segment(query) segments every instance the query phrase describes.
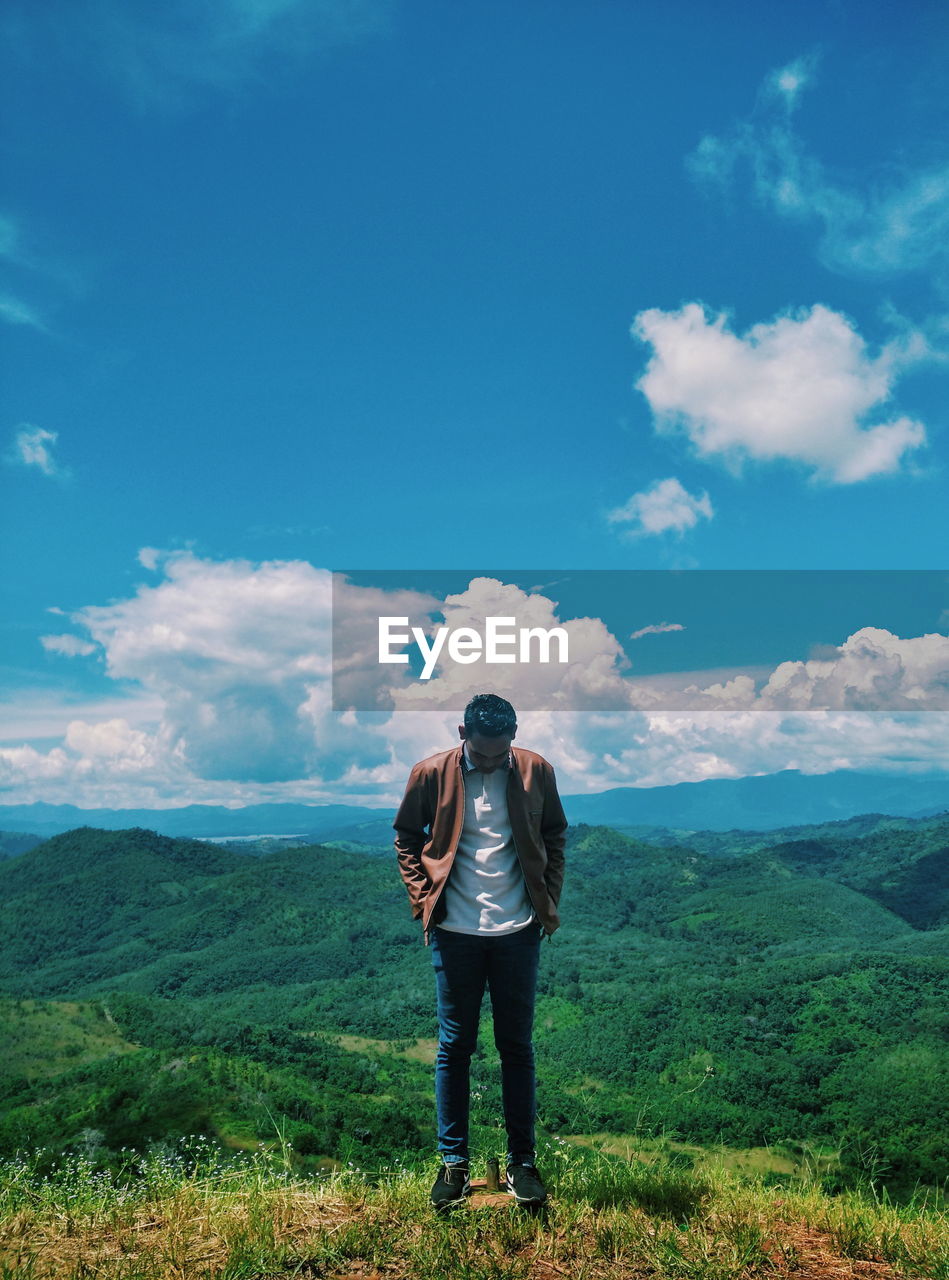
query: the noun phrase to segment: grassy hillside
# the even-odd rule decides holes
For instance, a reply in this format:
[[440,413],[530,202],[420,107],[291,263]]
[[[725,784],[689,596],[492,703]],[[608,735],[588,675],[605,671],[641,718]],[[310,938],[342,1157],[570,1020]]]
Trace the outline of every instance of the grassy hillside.
[[121,1034],[104,1003],[91,1004],[68,1001],[14,1000],[0,997],[0,1042],[4,1047],[0,1071],[0,1081],[46,1079],[59,1073],[65,1063],[80,1066],[134,1051],[136,1047]]
[[[435,1033],[430,963],[391,860],[319,846],[282,848],[264,857],[143,831],[105,832],[83,829],[57,837],[0,865],[0,983],[19,1005],[16,1050],[0,1096],[0,1149],[39,1142],[62,1146],[91,1130],[106,1148],[202,1131],[231,1146],[265,1141],[276,1125],[289,1126],[309,1160],[424,1146],[431,1139],[431,1070],[408,1056],[355,1047],[360,1043],[423,1040]],[[947,994],[946,935],[938,892],[921,893],[946,852],[949,823],[928,821],[897,832],[874,825],[863,839],[797,831],[797,839],[729,855],[647,844],[602,827],[571,831],[562,930],[543,950],[537,1026],[541,1121],[550,1134],[654,1131],[692,1142],[758,1146],[790,1139],[839,1147],[842,1179],[857,1177],[871,1157],[896,1186],[943,1177],[939,1142],[949,1090],[945,1051]],[[493,1048],[486,1042],[474,1064],[477,1123],[495,1127],[501,1106]],[[77,1002],[74,1029],[47,1036],[45,1053],[29,1046],[48,1014],[30,1001]]]
[[186,1275],[251,1280],[284,1276],[432,1280],[746,1280],[767,1275],[795,1280],[833,1280],[857,1274],[887,1280],[903,1277],[945,1277],[949,1263],[949,1232],[944,1214],[920,1200],[899,1209],[857,1192],[830,1200],[811,1184],[779,1188],[737,1177],[711,1165],[699,1171],[663,1155],[623,1161],[558,1145],[543,1153],[552,1198],[544,1212],[526,1213],[476,1181],[473,1196],[444,1219],[434,1215],[426,1202],[432,1170],[398,1163],[366,1170],[351,1167],[326,1179],[300,1180],[285,1157],[258,1155],[238,1166],[222,1163],[212,1148],[193,1145],[131,1160],[116,1178],[103,1178],[89,1161],[76,1157],[43,1177],[29,1160],[0,1165],[0,1264],[4,1275],[43,1280],[168,1280]]
[[138,1029],[134,1040],[119,1035],[109,1003],[3,1001],[0,1026],[12,1050],[0,1083],[0,1151],[45,1147],[50,1161],[57,1152],[72,1148],[94,1151],[100,1164],[116,1167],[122,1150],[204,1133],[229,1149],[265,1147],[280,1137],[294,1144],[300,1166],[316,1170],[333,1163],[344,1149],[360,1156],[413,1151],[430,1139],[430,1073],[412,1060],[344,1048],[327,1038],[245,1026],[227,1028],[223,1023],[199,1045],[179,1025],[163,1037],[150,1027],[146,1011],[123,1009],[121,996],[113,1004],[120,1019]]

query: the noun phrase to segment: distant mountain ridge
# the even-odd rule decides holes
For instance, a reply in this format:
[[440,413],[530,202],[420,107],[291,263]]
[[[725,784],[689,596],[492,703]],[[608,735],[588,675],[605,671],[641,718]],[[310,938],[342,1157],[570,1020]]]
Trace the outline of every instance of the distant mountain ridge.
[[148,829],[172,837],[208,838],[259,835],[316,835],[363,822],[389,812],[351,805],[263,804],[233,808],[211,805],[193,805],[164,809],[84,809],[68,804],[56,805],[40,802],[29,805],[0,806],[0,829],[9,832],[28,832],[51,837],[84,825],[104,830]]
[[714,831],[741,830],[767,830],[847,819],[867,813],[920,818],[949,810],[949,777],[920,778],[842,771],[813,776],[789,769],[778,773],[737,779],[718,779],[645,789],[617,788],[596,795],[574,796],[566,801],[569,819],[614,827],[650,823],[671,828]]
[[[697,831],[766,830],[846,819],[867,813],[914,817],[949,811],[949,779],[945,776],[911,777],[843,771],[812,776],[790,769],[773,774],[735,779],[717,779],[648,788],[622,787],[591,795],[565,796],[564,801],[569,821],[621,827],[650,825]],[[0,829],[49,837],[84,825],[112,831],[140,827],[171,836],[218,838],[258,835],[305,835],[317,841],[346,840],[369,845],[390,844],[393,809],[341,804],[262,804],[233,809],[222,806],[196,805],[165,809],[81,809],[75,806],[40,804],[0,806]]]

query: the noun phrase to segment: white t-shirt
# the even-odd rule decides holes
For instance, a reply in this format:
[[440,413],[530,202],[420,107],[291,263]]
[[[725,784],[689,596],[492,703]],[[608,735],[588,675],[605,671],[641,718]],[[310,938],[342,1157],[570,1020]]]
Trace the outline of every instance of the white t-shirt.
[[515,849],[507,802],[508,768],[499,767],[489,774],[472,767],[465,745],[463,752],[465,799],[464,824],[450,875],[444,891],[446,914],[438,928],[466,934],[496,934],[513,932],[527,927],[535,917]]

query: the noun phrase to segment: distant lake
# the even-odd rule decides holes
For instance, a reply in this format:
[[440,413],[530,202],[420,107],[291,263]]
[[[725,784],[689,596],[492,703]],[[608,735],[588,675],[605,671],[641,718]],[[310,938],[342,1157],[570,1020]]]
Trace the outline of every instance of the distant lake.
[[230,843],[247,842],[264,839],[289,840],[294,839],[309,838],[307,833],[262,833],[258,834],[225,835],[216,837],[208,836],[196,837],[206,842],[215,843]]

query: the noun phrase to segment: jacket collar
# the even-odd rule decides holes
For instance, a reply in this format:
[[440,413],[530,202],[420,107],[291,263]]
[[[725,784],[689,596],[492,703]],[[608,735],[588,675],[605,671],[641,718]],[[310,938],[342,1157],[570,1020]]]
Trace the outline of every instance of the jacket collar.
[[[476,770],[476,767],[469,761],[466,742],[462,741],[459,752],[459,765],[465,774]],[[515,765],[514,750],[513,745],[508,754],[508,758],[506,764],[499,766],[507,772],[513,770]]]

